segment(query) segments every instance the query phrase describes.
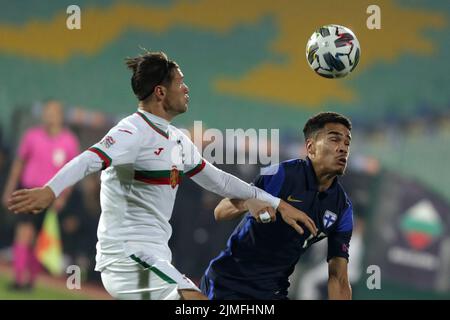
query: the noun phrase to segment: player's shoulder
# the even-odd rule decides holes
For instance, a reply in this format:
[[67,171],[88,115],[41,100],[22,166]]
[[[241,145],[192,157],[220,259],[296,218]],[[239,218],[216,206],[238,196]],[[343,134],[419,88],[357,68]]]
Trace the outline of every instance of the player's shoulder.
[[35,142],[48,137],[44,128],[40,126],[34,126],[25,130],[22,135],[20,139],[20,143],[22,144],[27,143],[31,145],[35,144],[37,146]]
[[282,162],[282,164],[285,168],[296,169],[303,169],[307,164],[306,160],[298,158],[293,158],[295,159],[290,159]]
[[337,188],[338,192],[343,200],[342,202],[342,206],[345,208],[352,207],[352,202],[349,196],[340,182],[339,180],[337,183]]
[[270,165],[266,167],[261,168],[261,173],[264,175],[272,175],[277,174],[280,170],[284,170],[297,167],[302,164],[298,162],[302,160],[300,159],[289,159],[291,160],[286,160],[281,162]]
[[169,124],[168,129],[169,131],[182,138],[191,141],[187,133],[188,131],[184,129],[181,129],[171,124]]
[[186,135],[182,132],[184,131],[180,129],[171,124],[169,124],[168,127],[168,131],[169,131],[179,136],[185,137]]
[[114,127],[115,129],[120,130],[122,129],[124,132],[133,134],[143,130],[146,128],[145,123],[142,122],[136,112],[120,120]]
[[25,130],[24,134],[22,135],[26,136],[30,136],[43,135],[45,134],[45,129],[41,126],[34,126]]
[[303,166],[302,161],[304,160],[300,159],[289,159],[291,160],[286,160],[279,163],[273,164],[272,165],[261,168],[261,175],[277,175],[284,174],[287,170],[289,174],[291,170],[297,170]]

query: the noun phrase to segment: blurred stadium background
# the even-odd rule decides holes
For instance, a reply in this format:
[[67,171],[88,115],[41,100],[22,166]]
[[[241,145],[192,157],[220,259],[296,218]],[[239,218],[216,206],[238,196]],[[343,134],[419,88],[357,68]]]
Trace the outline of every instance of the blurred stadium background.
[[[124,58],[140,53],[139,45],[151,50],[163,50],[181,65],[190,89],[191,102],[188,113],[176,119],[175,126],[191,128],[195,120],[202,120],[205,128],[235,128],[280,129],[280,159],[284,160],[302,154],[302,128],[306,119],[320,111],[332,110],[350,116],[354,125],[352,151],[348,173],[342,180],[355,206],[355,233],[352,241],[350,274],[355,299],[450,299],[450,116],[450,2],[441,0],[331,1],[258,0],[230,1],[221,0],[145,1],[79,0],[75,3],[81,8],[81,30],[68,30],[66,9],[73,1],[12,1],[0,0],[0,106],[1,110],[0,189],[3,187],[20,138],[25,129],[38,121],[43,100],[52,97],[65,103],[66,122],[79,137],[83,149],[102,137],[117,120],[135,110],[136,102],[130,89],[129,74],[123,63]],[[65,263],[80,265],[82,272],[82,290],[67,290],[65,276],[53,277],[44,271],[33,293],[13,292],[7,289],[11,278],[11,245],[13,237],[13,217],[5,208],[0,208],[0,299],[105,299],[98,274],[93,271],[97,223],[100,212],[98,200],[98,177],[94,175],[77,186],[68,206],[59,216]],[[173,235],[171,241],[175,266],[197,282],[210,261],[224,246],[227,237],[238,221],[215,223],[212,210],[219,201],[217,196],[201,189],[188,180],[181,185],[172,221]],[[305,60],[305,45],[310,35],[317,27],[330,23],[342,24],[352,29],[358,37],[362,48],[360,64],[350,77],[338,80],[321,79],[310,70]],[[326,270],[324,246],[316,245],[299,263],[292,280],[290,296],[295,299],[319,299],[325,297]],[[224,169],[250,182],[258,172],[258,165],[219,165]],[[366,27],[367,7],[375,3],[381,7],[381,30],[370,30]],[[378,265],[381,271],[381,290],[369,290],[366,284],[369,265]]]

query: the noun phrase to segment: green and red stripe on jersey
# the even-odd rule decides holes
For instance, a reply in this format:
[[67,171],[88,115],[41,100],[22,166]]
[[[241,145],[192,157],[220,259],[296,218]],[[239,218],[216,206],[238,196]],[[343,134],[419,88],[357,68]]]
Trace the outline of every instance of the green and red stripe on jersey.
[[136,112],[148,125],[161,135],[167,139],[169,138],[169,137],[168,133],[165,132],[159,128],[151,121],[150,121],[146,115],[140,112]]
[[205,160],[202,159],[201,163],[200,163],[192,169],[186,172],[185,175],[190,178],[198,173],[204,168],[206,164]]
[[[146,171],[142,171],[136,170],[134,175],[134,179],[148,184],[167,185],[171,185],[172,183],[171,178],[171,174],[174,169],[170,170],[162,170]],[[178,173],[176,179],[176,183],[177,185],[181,183],[181,178],[184,174],[183,171],[176,170]]]
[[92,147],[87,150],[93,152],[99,156],[103,162],[102,170],[106,169],[107,168],[111,165],[112,160],[105,152],[100,149],[95,147]]
[[165,185],[171,185],[174,187],[180,184],[183,176],[185,175],[190,178],[201,171],[205,166],[206,163],[203,159],[202,162],[192,169],[185,173],[183,171],[175,169],[167,170],[151,170],[153,171],[136,170],[134,174],[134,179],[148,184]]

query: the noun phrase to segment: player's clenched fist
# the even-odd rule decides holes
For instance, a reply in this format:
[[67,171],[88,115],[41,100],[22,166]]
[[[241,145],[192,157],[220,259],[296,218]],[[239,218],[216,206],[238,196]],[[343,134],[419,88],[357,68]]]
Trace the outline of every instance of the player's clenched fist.
[[[269,203],[256,199],[249,199],[244,202],[245,209],[246,208],[257,221],[258,222],[264,222],[262,223],[270,222],[274,222],[276,219],[276,211]],[[264,214],[268,215],[268,217],[267,221],[263,221],[262,218]]]

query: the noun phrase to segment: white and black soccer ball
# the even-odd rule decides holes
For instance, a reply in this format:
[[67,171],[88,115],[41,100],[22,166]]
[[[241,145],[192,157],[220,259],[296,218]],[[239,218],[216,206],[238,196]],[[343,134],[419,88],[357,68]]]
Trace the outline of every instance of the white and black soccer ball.
[[352,72],[358,64],[360,56],[360,45],[354,33],[349,29],[343,26],[337,25],[327,25],[321,27],[312,34],[307,44],[306,51],[306,55],[307,61],[311,68],[318,74],[323,77],[330,78],[340,78],[345,76]]

